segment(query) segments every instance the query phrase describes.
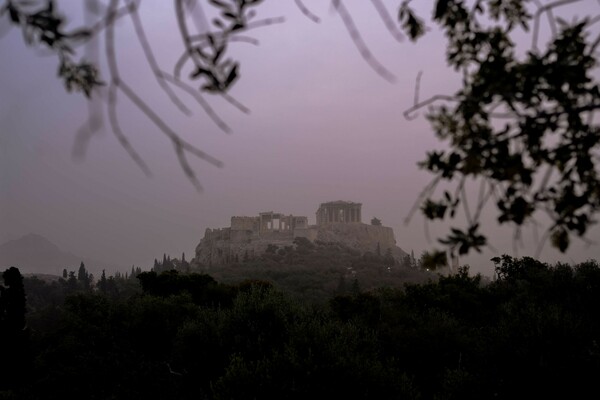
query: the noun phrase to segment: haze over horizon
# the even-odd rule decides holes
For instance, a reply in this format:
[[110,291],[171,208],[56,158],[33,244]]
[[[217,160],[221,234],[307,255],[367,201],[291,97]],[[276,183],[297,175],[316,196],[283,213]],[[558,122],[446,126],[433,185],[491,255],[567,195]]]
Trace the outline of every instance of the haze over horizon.
[[[120,66],[126,79],[171,125],[187,139],[226,164],[220,169],[196,160],[191,160],[205,191],[199,194],[184,176],[169,141],[122,96],[119,111],[122,125],[133,145],[150,167],[154,176],[146,178],[107,128],[92,138],[84,160],[73,160],[72,150],[76,133],[88,115],[84,96],[67,93],[56,75],[57,61],[26,46],[19,31],[11,28],[0,40],[0,54],[6,55],[0,65],[0,243],[32,232],[44,236],[65,251],[119,265],[147,268],[164,253],[179,257],[183,251],[191,257],[206,228],[226,227],[231,215],[255,215],[264,210],[307,216],[312,224],[319,204],[333,199],[363,203],[363,223],[375,216],[394,229],[398,246],[418,257],[422,251],[439,246],[434,239],[446,233],[447,224],[429,224],[429,242],[422,217],[417,213],[409,224],[403,224],[419,193],[432,177],[415,166],[429,150],[442,147],[423,115],[410,122],[401,113],[413,104],[416,74],[423,70],[420,98],[456,91],[461,79],[444,63],[445,43],[441,34],[433,30],[417,43],[394,41],[369,2],[352,2],[348,6],[370,50],[397,78],[392,85],[374,72],[360,56],[339,17],[329,9],[328,2],[305,2],[323,20],[316,25],[300,13],[292,1],[279,1],[258,8],[260,17],[286,16],[286,23],[256,29],[250,33],[261,45],[237,44],[230,49],[241,62],[241,77],[230,94],[251,109],[249,116],[239,112],[219,97],[210,98],[211,105],[232,128],[233,134],[223,133],[190,98],[180,95],[195,112],[190,119],[181,114],[158,87],[134,38],[130,21],[117,23],[117,48]],[[160,65],[169,71],[183,50],[171,13],[166,18],[163,2],[143,2],[141,13]],[[511,228],[498,228],[493,212],[481,219],[496,253],[488,250],[460,261],[472,266],[474,272],[493,273],[490,258],[503,253],[514,255]],[[545,245],[540,257],[544,261],[581,262],[591,258],[600,259],[600,246],[574,241],[565,256]],[[535,232],[525,228],[519,256],[536,254]],[[78,5],[58,3],[70,18],[74,29],[82,16]],[[575,4],[568,12],[581,16],[598,7],[596,1]],[[431,4],[414,4],[423,15],[429,15]],[[597,225],[586,235],[593,240],[600,237]],[[398,4],[386,1],[390,10]],[[452,223],[464,227],[464,219]]]

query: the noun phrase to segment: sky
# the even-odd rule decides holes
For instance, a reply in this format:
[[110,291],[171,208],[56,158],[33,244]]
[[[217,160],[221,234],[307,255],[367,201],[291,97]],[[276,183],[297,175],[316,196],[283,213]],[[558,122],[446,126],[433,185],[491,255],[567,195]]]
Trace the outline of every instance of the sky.
[[[132,264],[146,269],[165,253],[190,259],[206,228],[226,227],[233,215],[253,216],[265,210],[307,216],[315,224],[315,212],[322,201],[345,200],[363,203],[363,223],[375,216],[394,229],[398,246],[418,257],[422,252],[439,246],[435,240],[446,232],[448,224],[426,224],[421,214],[405,221],[421,190],[433,177],[416,166],[428,150],[442,148],[422,112],[416,120],[406,120],[402,113],[413,104],[416,75],[423,70],[420,98],[456,91],[461,78],[445,65],[444,36],[432,28],[419,43],[398,42],[389,34],[370,1],[345,1],[370,51],[396,78],[392,84],[373,71],[361,57],[340,18],[325,0],[303,1],[322,20],[317,25],[303,15],[292,0],[268,0],[258,8],[259,18],[285,17],[286,23],[259,28],[250,33],[261,45],[232,44],[231,55],[241,62],[241,77],[229,93],[252,111],[244,115],[220,97],[209,97],[210,103],[232,130],[230,134],[221,131],[185,93],[178,92],[194,113],[190,118],[182,114],[162,92],[151,74],[129,20],[119,21],[116,28],[118,62],[124,79],[183,137],[224,163],[220,169],[199,160],[190,160],[204,189],[199,194],[183,174],[169,140],[121,95],[118,114],[126,135],[153,173],[147,178],[122,148],[108,127],[92,137],[84,159],[73,159],[72,152],[76,133],[87,117],[87,105],[82,94],[67,93],[57,77],[57,60],[25,45],[20,32],[0,23],[0,92],[0,243],[30,233],[40,233],[64,250],[129,268]],[[140,13],[160,66],[170,71],[183,50],[171,1],[142,1]],[[528,228],[523,231],[523,243],[515,249],[511,227],[497,227],[492,207],[483,217],[484,228],[494,249],[460,259],[474,270],[490,276],[494,271],[490,258],[501,254],[534,255],[537,249],[536,232]],[[600,247],[575,240],[565,256],[545,245],[540,257],[544,261],[578,262],[600,257]],[[75,28],[83,16],[79,2],[59,1],[59,7],[69,18],[69,26]],[[579,16],[599,11],[597,1],[585,0],[564,11]],[[430,16],[432,2],[413,2],[421,15]],[[394,16],[400,1],[382,1]],[[600,237],[597,226],[587,235],[592,241]],[[454,225],[466,226],[460,218]]]

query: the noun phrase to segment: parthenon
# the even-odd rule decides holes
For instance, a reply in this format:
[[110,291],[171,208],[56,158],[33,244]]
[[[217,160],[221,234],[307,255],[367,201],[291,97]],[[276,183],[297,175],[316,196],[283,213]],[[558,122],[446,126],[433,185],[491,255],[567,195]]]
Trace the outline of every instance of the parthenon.
[[362,224],[361,203],[339,200],[321,203],[316,213],[316,225],[309,224],[308,217],[270,211],[262,212],[255,216],[231,216],[231,226],[218,229],[207,228],[204,236],[196,249],[195,263],[209,266],[229,263],[233,260],[240,260],[255,257],[267,251],[269,247],[275,246],[283,248],[295,245],[296,238],[304,238],[311,242],[334,243],[341,243],[361,252],[371,252],[391,249],[397,257],[403,257],[407,254],[397,247],[392,228],[376,224]]
[[332,201],[330,202],[322,203],[316,213],[316,217],[317,225],[325,225],[333,223],[361,223],[361,203],[357,203],[346,201]]

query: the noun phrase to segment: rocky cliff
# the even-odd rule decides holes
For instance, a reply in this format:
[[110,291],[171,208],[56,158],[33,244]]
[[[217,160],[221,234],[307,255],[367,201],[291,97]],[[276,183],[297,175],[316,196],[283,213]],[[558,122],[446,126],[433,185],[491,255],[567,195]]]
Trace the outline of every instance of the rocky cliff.
[[258,256],[266,251],[269,246],[285,247],[294,245],[294,238],[299,237],[304,237],[312,241],[317,240],[330,243],[340,243],[363,253],[370,252],[376,253],[378,246],[381,254],[385,254],[389,249],[394,257],[399,261],[407,254],[397,246],[392,228],[383,226],[368,225],[361,223],[339,223],[322,226],[311,226],[306,229],[298,230],[292,234],[280,232],[271,232],[267,234],[258,235],[250,230],[234,230],[230,228],[216,229],[207,229],[204,236],[196,248],[195,257],[191,263],[197,266],[213,266],[222,265]]

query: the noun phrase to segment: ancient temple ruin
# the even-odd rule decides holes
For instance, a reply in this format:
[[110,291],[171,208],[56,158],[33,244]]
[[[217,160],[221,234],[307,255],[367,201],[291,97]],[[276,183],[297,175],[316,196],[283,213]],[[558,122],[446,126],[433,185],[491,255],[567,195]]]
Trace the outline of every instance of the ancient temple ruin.
[[392,249],[395,256],[401,257],[406,254],[396,246],[393,229],[380,225],[362,223],[361,203],[340,200],[321,203],[316,213],[316,225],[309,225],[308,217],[269,211],[260,213],[256,216],[232,216],[230,227],[215,229],[207,228],[204,236],[196,250],[195,263],[207,266],[225,264],[237,259],[251,258],[265,252],[267,248],[274,246],[280,247],[293,246],[295,238],[303,238],[313,241],[317,240],[328,243],[333,242],[341,243],[362,252]]
[[361,203],[356,203],[348,201],[332,201],[330,202],[322,203],[316,213],[316,220],[318,226],[336,223],[361,223]]
[[272,212],[263,212],[259,214],[259,232],[266,232],[274,231],[285,232],[292,232],[296,229],[306,229],[308,226],[308,221],[307,217],[303,216],[286,215],[278,213],[276,213]]
[[261,236],[276,233],[293,235],[295,230],[308,228],[308,219],[304,216],[300,216],[288,215],[271,211],[266,212],[262,212],[257,216],[252,217],[244,216],[235,216],[231,217],[231,225],[229,229],[232,231],[245,231],[250,232],[256,236]]

